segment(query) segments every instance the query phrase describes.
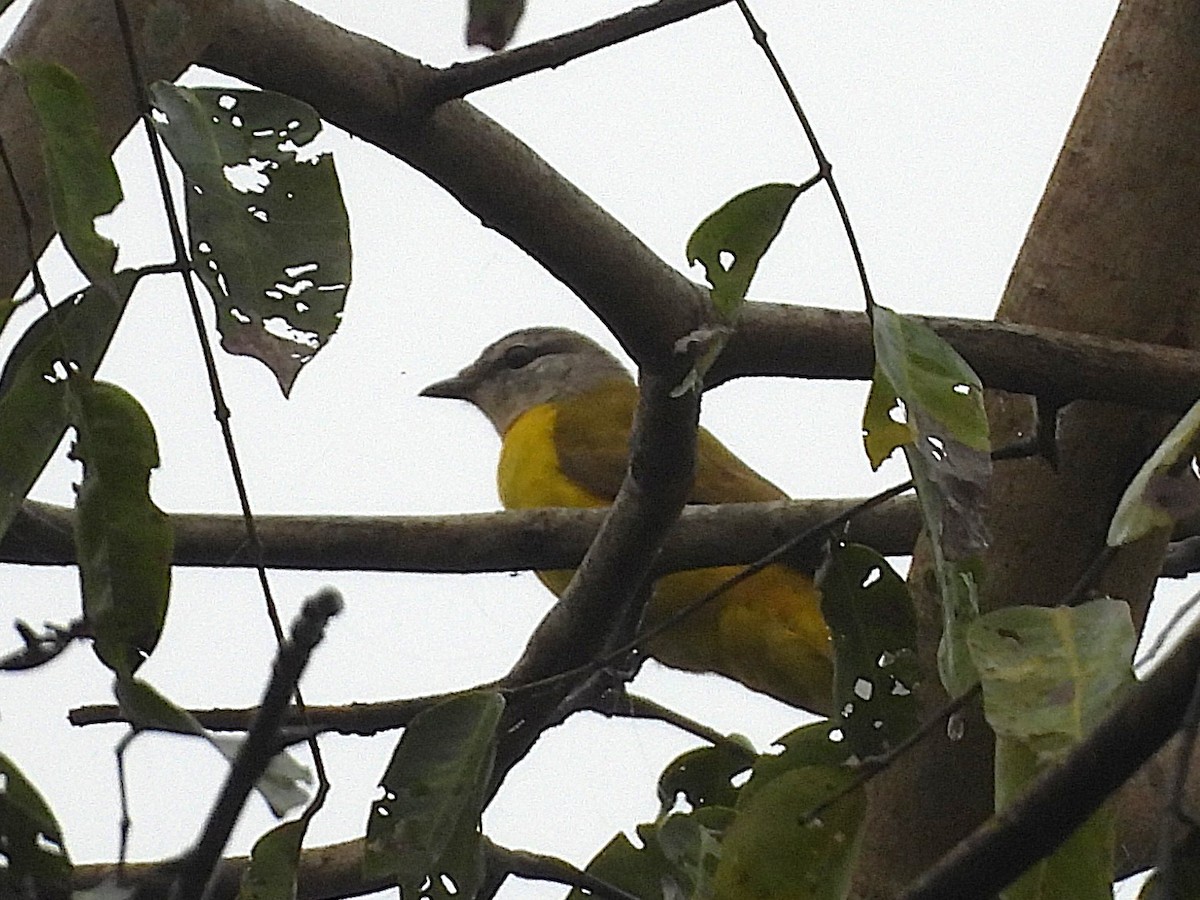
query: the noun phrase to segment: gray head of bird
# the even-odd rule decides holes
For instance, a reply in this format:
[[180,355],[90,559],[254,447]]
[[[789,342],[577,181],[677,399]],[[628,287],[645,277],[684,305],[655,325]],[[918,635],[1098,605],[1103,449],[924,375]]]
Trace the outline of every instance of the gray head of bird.
[[553,327],[536,327],[516,331],[487,346],[477,359],[454,376],[430,385],[420,392],[420,396],[466,400],[481,409],[502,436],[517,417],[534,406],[575,396],[614,379],[632,382],[632,376],[613,355],[586,336],[568,329]]

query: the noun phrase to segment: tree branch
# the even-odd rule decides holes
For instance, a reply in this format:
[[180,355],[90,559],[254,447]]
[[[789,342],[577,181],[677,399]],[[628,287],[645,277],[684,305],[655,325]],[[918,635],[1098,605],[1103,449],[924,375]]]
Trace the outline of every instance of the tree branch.
[[457,63],[440,70],[428,85],[425,102],[432,106],[545,69],[558,67],[580,57],[728,3],[731,0],[659,0],[659,1],[595,23],[589,26],[515,49],[490,55],[465,63]]
[[[604,519],[606,509],[547,509],[439,516],[256,516],[268,567],[277,569],[434,572],[451,573],[567,568],[578,565]],[[674,571],[704,566],[752,562],[789,538],[856,504],[859,500],[810,500],[686,507],[655,565],[655,572]],[[72,510],[28,500],[0,545],[0,562],[34,565],[74,565],[76,556],[71,536]],[[245,567],[253,565],[245,544],[245,530],[240,515],[171,514],[176,537],[174,565],[212,567]],[[856,518],[848,536],[892,556],[909,553],[919,525],[916,509],[901,498]]]

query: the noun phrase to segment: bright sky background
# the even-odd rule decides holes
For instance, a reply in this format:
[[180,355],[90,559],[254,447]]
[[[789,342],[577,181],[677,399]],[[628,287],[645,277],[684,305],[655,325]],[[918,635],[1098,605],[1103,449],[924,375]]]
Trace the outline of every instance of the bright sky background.
[[[849,207],[878,300],[906,312],[990,318],[1109,22],[1114,2],[866,3],[754,0],[758,13],[818,132]],[[362,514],[445,513],[496,509],[493,471],[498,442],[484,418],[466,405],[417,398],[419,388],[466,365],[486,342],[532,323],[575,326],[617,348],[588,310],[558,282],[418,174],[372,147],[328,129],[351,216],[355,274],[340,332],[300,376],[287,402],[264,367],[242,357],[219,360],[255,511]],[[811,156],[766,63],[731,5],[566,66],[479,94],[471,100],[523,139],[674,265],[685,268],[683,245],[695,224],[735,193],[765,181],[801,181],[815,171]],[[348,601],[302,686],[311,703],[383,700],[469,686],[506,672],[551,599],[530,574],[468,577],[275,573],[271,580],[287,616],[319,585],[333,583]],[[485,816],[485,831],[500,844],[562,855],[582,866],[616,831],[654,817],[654,782],[664,763],[696,742],[664,726],[579,716],[545,736]],[[236,504],[187,311],[175,282],[161,277],[140,288],[100,373],[138,396],[157,426],[164,463],[151,484],[157,503],[168,511],[235,511]],[[112,749],[124,728],[73,729],[64,721],[67,708],[111,701],[108,675],[87,648],[80,645],[43,670],[3,678],[0,746],[33,778],[58,814],[75,861],[112,860],[117,846],[117,798]],[[872,476],[857,436],[865,386],[761,379],[725,386],[706,397],[704,421],[736,451],[794,496],[862,496],[903,478],[896,466]],[[178,704],[200,708],[254,704],[274,649],[253,574],[180,569],[164,639],[141,673]],[[134,859],[156,859],[186,849],[202,821],[225,767],[199,742],[155,735],[137,740],[130,754]],[[855,309],[862,305],[848,251],[825,190],[802,197],[751,289],[753,298]],[[306,6],[434,65],[465,59],[461,3],[312,1]],[[674,674],[651,664],[634,688],[721,729],[747,734],[761,746],[801,723],[801,714],[717,678]],[[310,845],[357,837],[397,735],[323,739],[335,789],[311,830]],[[117,153],[128,199],[104,227],[120,243],[123,267],[170,259],[141,132]],[[78,589],[72,569],[0,568],[10,616],[64,622],[78,612]],[[631,2],[533,0],[517,43],[534,41],[627,9]],[[38,499],[70,504],[78,469],[60,454],[33,492]],[[243,853],[272,820],[254,798],[230,848]],[[55,244],[45,265],[54,298],[80,283]],[[562,896],[561,888],[508,884],[505,898]],[[11,323],[0,345],[5,354],[33,312]],[[0,35],[8,35],[26,3],[0,16]],[[228,84],[207,72],[192,70],[187,84]]]

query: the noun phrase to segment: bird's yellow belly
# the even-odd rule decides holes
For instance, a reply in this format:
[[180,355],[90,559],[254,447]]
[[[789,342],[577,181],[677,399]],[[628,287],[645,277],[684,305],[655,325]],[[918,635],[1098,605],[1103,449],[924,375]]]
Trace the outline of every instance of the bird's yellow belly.
[[[686,670],[717,672],[784,701],[818,711],[829,709],[832,668],[828,632],[820,612],[819,594],[807,574],[777,563],[739,584],[651,642],[648,651],[666,665]],[[546,403],[529,409],[512,424],[504,437],[498,472],[499,495],[506,508],[607,506],[612,500],[594,494],[564,476],[554,445],[555,409]],[[696,601],[742,569],[737,565],[678,572],[658,579],[646,612],[645,625],[650,627]],[[556,594],[562,594],[570,580],[571,570],[540,571],[537,576]]]

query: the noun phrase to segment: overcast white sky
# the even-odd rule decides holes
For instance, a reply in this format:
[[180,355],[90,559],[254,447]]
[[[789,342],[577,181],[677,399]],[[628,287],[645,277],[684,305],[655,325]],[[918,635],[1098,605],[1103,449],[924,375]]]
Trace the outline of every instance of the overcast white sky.
[[[807,109],[846,197],[878,299],[903,311],[988,317],[993,310],[1114,9],[1114,2],[869,3],[757,0],[753,4]],[[368,145],[329,133],[351,216],[355,271],[342,329],[282,400],[269,372],[243,357],[219,360],[253,504],[258,512],[442,513],[496,509],[493,472],[497,442],[484,418],[464,405],[417,398],[419,388],[460,368],[494,337],[530,324],[565,324],[615,345],[583,305],[523,254],[414,172]],[[704,216],[737,192],[765,181],[803,181],[814,165],[771,74],[732,5],[552,71],[479,94],[472,101],[526,141],[672,263],[683,268],[686,236]],[[462,577],[275,573],[272,583],[287,613],[324,582],[341,588],[349,606],[318,653],[303,689],[313,704],[388,699],[468,686],[504,673],[550,600],[531,575]],[[484,830],[500,842],[585,862],[613,833],[655,815],[654,780],[664,763],[695,742],[665,727],[580,716],[546,736],[488,812]],[[153,479],[154,498],[167,511],[235,511],[235,501],[188,316],[176,285],[162,278],[140,288],[100,374],[137,395],[156,423],[164,463]],[[110,860],[116,851],[115,727],[74,730],[64,721],[67,708],[110,700],[108,676],[86,648],[79,646],[44,670],[3,679],[0,745],[35,780],[60,818],[76,861]],[[704,421],[738,452],[795,496],[861,496],[903,477],[894,466],[872,476],[857,437],[865,386],[758,380],[726,386],[706,397]],[[177,570],[168,628],[144,675],[176,702],[196,707],[253,705],[274,650],[252,573]],[[200,744],[162,736],[140,739],[131,753],[134,859],[158,859],[187,847],[205,814],[224,767]],[[848,251],[825,191],[802,197],[751,289],[753,298],[851,308],[861,304]],[[464,9],[459,3],[311,1],[320,13],[435,65],[473,57],[462,45]],[[635,688],[721,729],[745,733],[761,745],[800,723],[799,713],[717,679],[671,673],[651,665]],[[344,840],[359,835],[395,737],[324,740],[334,785],[329,806],[310,829],[310,844]],[[141,136],[117,154],[128,199],[108,224],[126,267],[170,257]],[[71,570],[0,568],[10,616],[65,622],[78,607],[76,576]],[[533,41],[629,8],[631,2],[533,2],[516,40]],[[69,504],[76,467],[59,456],[34,491],[36,498]],[[271,819],[254,799],[230,849],[243,853]],[[80,283],[55,249],[46,265],[56,298]],[[560,896],[560,889],[517,884],[504,889],[507,898]],[[9,34],[25,3],[0,16],[0,37]],[[11,324],[0,347],[6,353],[29,315]],[[192,71],[188,84],[226,84],[208,72]]]

